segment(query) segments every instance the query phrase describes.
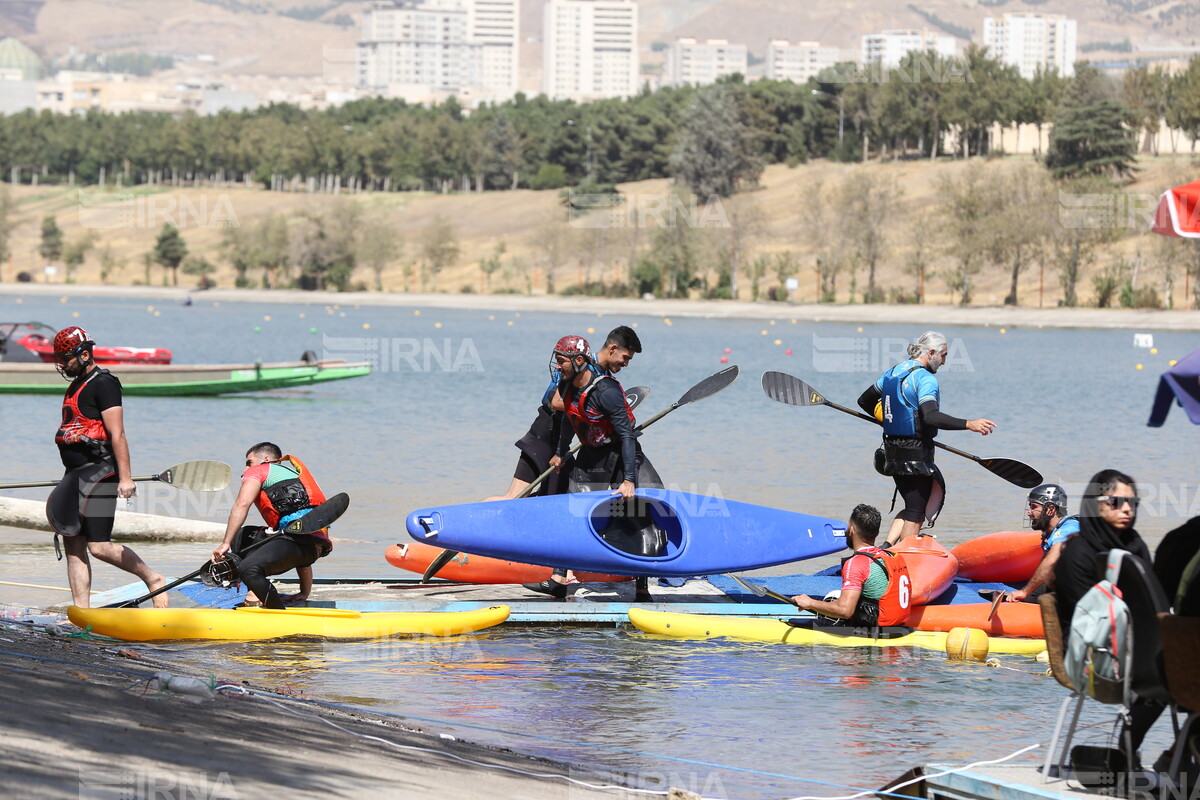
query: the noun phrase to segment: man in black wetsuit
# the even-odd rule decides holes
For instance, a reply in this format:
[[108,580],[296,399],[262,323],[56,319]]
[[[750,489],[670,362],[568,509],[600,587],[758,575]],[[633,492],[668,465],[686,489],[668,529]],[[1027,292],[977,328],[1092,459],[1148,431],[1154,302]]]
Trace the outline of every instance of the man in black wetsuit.
[[[527,433],[515,445],[522,451],[507,494],[487,498],[488,501],[514,499],[547,469],[556,447],[563,406],[558,390],[562,377],[552,357],[550,364],[550,382],[544,394],[536,416]],[[612,330],[589,368],[598,373],[615,375],[631,361],[634,355],[642,351],[641,342],[635,331],[627,326],[618,326]],[[535,496],[557,494],[564,490],[560,476],[554,475],[535,491]]]
[[[598,374],[589,368],[591,362],[590,347],[582,336],[565,336],[557,344],[552,355],[563,379],[558,388],[564,407],[565,424],[561,425],[554,456],[550,460],[550,466],[561,468],[573,437],[578,436],[582,444],[568,475],[568,492],[580,492],[612,489],[627,501],[633,499],[636,488],[662,487],[661,478],[640,448],[634,428],[635,422],[620,384],[610,375]],[[566,595],[566,570],[559,569],[550,579],[538,584],[525,584],[526,588],[560,598]],[[637,578],[636,599],[642,602],[650,600],[647,578]]]
[[[68,579],[76,607],[90,608],[91,567],[88,554],[141,578],[152,591],[165,584],[164,577],[150,568],[132,549],[111,541],[117,498],[131,498],[137,490],[131,475],[129,447],[123,423],[122,391],[120,381],[106,370],[98,368],[93,359],[94,343],[83,329],[73,325],[58,332],[53,342],[59,373],[71,381],[63,400],[61,423],[55,438],[66,473],[47,499],[46,514],[56,536],[62,536],[67,556]],[[153,597],[155,607],[166,607],[169,602],[165,593]]]

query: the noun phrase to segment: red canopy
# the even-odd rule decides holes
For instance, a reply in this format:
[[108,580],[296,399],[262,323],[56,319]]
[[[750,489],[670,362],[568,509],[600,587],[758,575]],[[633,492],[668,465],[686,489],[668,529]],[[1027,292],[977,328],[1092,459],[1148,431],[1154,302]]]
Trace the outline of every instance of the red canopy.
[[1170,189],[1163,193],[1155,213],[1155,218],[1152,228],[1154,232],[1167,236],[1190,238],[1200,238],[1200,180]]

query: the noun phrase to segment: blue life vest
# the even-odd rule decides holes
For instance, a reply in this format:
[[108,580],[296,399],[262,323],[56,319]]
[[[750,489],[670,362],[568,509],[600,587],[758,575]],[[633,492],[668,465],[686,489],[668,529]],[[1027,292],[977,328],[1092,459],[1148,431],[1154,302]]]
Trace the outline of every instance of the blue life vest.
[[898,375],[894,373],[894,368],[883,376],[882,403],[884,432],[888,437],[926,438],[921,421],[918,408],[911,406],[905,398],[903,392],[905,381],[918,369],[925,367],[919,363]]

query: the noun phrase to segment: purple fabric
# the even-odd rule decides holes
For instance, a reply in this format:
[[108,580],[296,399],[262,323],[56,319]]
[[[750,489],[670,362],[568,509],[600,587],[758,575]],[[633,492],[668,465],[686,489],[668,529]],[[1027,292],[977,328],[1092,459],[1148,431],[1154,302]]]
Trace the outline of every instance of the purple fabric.
[[1152,427],[1162,427],[1172,404],[1172,400],[1176,400],[1184,409],[1193,424],[1200,424],[1200,349],[1196,349],[1162,374],[1148,423]]

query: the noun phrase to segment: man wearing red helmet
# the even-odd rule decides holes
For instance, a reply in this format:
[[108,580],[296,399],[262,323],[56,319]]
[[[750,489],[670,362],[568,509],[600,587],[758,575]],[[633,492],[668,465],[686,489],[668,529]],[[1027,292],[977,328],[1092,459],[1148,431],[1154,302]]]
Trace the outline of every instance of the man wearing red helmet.
[[[64,397],[60,427],[54,435],[66,473],[47,499],[46,516],[57,536],[63,536],[67,556],[68,576],[75,606],[89,608],[91,578],[90,555],[140,577],[151,591],[165,584],[163,576],[151,569],[133,550],[111,541],[117,498],[131,498],[137,490],[131,476],[129,448],[123,422],[121,384],[115,376],[97,367],[91,355],[94,343],[82,328],[72,326],[59,331],[53,340],[58,371],[71,382]],[[154,597],[156,607],[167,607],[166,593]]]
[[[582,492],[612,489],[627,501],[634,499],[636,487],[662,487],[661,478],[641,450],[634,427],[635,421],[619,382],[612,375],[598,373],[589,368],[592,358],[589,343],[581,336],[564,336],[555,346],[552,356],[562,378],[558,391],[562,399],[566,424],[560,425],[560,433],[550,465],[560,470],[572,439],[578,435],[582,445],[568,474],[568,492]],[[552,578],[539,584],[525,584],[526,588],[560,598],[566,596],[565,571],[557,570]],[[636,586],[637,601],[649,600],[646,578],[638,578]]]

